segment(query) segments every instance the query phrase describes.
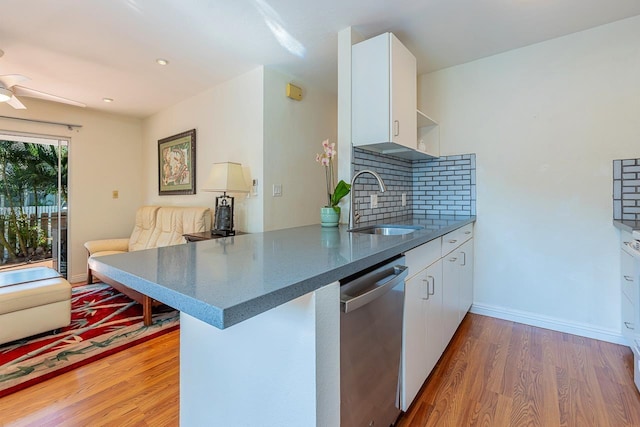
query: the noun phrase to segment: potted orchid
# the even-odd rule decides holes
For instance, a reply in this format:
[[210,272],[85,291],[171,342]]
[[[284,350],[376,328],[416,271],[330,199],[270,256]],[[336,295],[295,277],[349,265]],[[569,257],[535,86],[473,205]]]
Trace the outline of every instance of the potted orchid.
[[329,139],[322,141],[323,154],[316,154],[316,161],[320,163],[325,169],[325,173],[328,203],[325,207],[321,208],[321,220],[322,226],[337,226],[339,221],[340,213],[340,208],[338,205],[341,199],[349,193],[351,186],[342,180],[341,180],[334,186],[335,180],[333,164],[333,159],[337,153],[335,147],[335,143],[329,143]]

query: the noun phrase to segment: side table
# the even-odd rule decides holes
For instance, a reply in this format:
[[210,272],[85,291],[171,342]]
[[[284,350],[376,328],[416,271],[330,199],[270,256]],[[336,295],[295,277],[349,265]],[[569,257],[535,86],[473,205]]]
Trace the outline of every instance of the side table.
[[[209,231],[194,233],[182,234],[188,242],[194,242],[208,240],[221,238],[225,237],[225,236],[213,234]],[[236,231],[236,236],[246,234],[242,232]],[[234,237],[232,236],[227,236],[228,237]]]

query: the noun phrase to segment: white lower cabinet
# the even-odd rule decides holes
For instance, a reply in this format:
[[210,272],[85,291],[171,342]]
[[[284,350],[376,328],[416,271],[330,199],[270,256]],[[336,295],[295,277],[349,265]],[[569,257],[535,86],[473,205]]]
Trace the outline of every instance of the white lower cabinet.
[[443,280],[444,284],[443,295],[443,312],[442,316],[443,332],[448,342],[456,331],[462,320],[471,307],[473,300],[473,239],[470,239],[460,246],[448,254],[443,257]]
[[451,252],[443,257],[443,298],[441,319],[440,323],[443,335],[448,342],[455,332],[459,324],[459,315],[460,299],[459,284],[460,280],[459,255],[455,252]]
[[428,298],[425,302],[426,324],[427,331],[425,361],[426,371],[425,380],[435,366],[448,342],[445,338],[439,324],[442,316],[443,289],[442,260],[438,261],[425,270],[430,288]]
[[458,249],[460,274],[459,277],[459,321],[461,322],[464,317],[469,310],[473,302],[473,267],[474,263],[473,238],[467,241]]
[[[634,342],[636,326],[640,324],[640,311],[636,305],[640,299],[640,293],[638,287],[638,280],[640,277],[640,271],[637,260],[631,255],[624,250],[621,250],[621,312],[622,322],[621,329],[623,335],[631,345]],[[631,236],[622,235],[623,241],[632,241]]]
[[405,294],[403,350],[404,356],[403,370],[402,409],[406,411],[441,355],[443,349],[442,336],[439,321],[441,315],[442,297],[442,265],[440,259],[433,264],[408,280],[405,284]]
[[406,411],[436,364],[473,302],[473,246],[472,223],[442,237],[406,252],[406,264],[409,269],[409,278],[405,283],[405,300],[404,313],[401,406],[402,410]]

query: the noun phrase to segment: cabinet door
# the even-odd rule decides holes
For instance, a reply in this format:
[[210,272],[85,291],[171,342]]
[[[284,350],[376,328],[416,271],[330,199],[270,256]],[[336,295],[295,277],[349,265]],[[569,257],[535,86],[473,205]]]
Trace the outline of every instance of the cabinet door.
[[429,295],[426,268],[414,276],[405,283],[405,297],[403,331],[403,359],[402,370],[403,374],[402,389],[402,409],[406,411],[418,392],[428,375],[426,371],[426,334],[427,324],[425,306],[426,299]]
[[399,144],[415,149],[417,148],[417,73],[416,60],[412,53],[392,34],[390,35],[391,41],[391,107],[392,141]]
[[394,142],[416,150],[417,144],[417,76],[416,59],[406,47],[391,33],[385,33],[352,46],[352,142],[354,146],[359,146]]
[[428,376],[435,366],[449,341],[444,340],[443,333],[441,325],[443,300],[443,279],[442,260],[439,260],[425,270],[428,287],[428,298],[424,301],[426,325],[426,337],[425,366],[426,376]]
[[640,304],[639,297],[640,293],[639,289],[640,269],[638,265],[640,262],[628,253],[621,249],[621,308],[622,323],[621,328],[623,336],[631,343],[634,338],[634,330],[636,325],[640,325]]
[[390,41],[389,34],[385,33],[356,44],[352,48],[352,141],[354,146],[365,145],[390,141],[391,129],[390,119],[391,115],[390,84]]
[[442,269],[443,273],[442,310],[441,322],[443,337],[445,344],[449,342],[453,336],[459,324],[459,309],[460,305],[459,290],[460,275],[459,260],[459,253],[454,251],[445,256],[442,261],[443,262]]
[[459,278],[459,296],[460,300],[459,315],[459,321],[461,322],[473,303],[473,238],[462,245],[457,251],[459,256],[458,263],[460,269]]

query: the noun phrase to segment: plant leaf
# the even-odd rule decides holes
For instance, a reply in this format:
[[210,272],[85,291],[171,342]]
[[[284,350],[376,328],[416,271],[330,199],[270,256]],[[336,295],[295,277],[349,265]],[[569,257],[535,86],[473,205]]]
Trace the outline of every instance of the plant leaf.
[[343,181],[345,180],[340,180],[336,186],[335,190],[332,195],[331,200],[331,206],[334,207],[340,202],[340,200],[350,192],[351,185]]

